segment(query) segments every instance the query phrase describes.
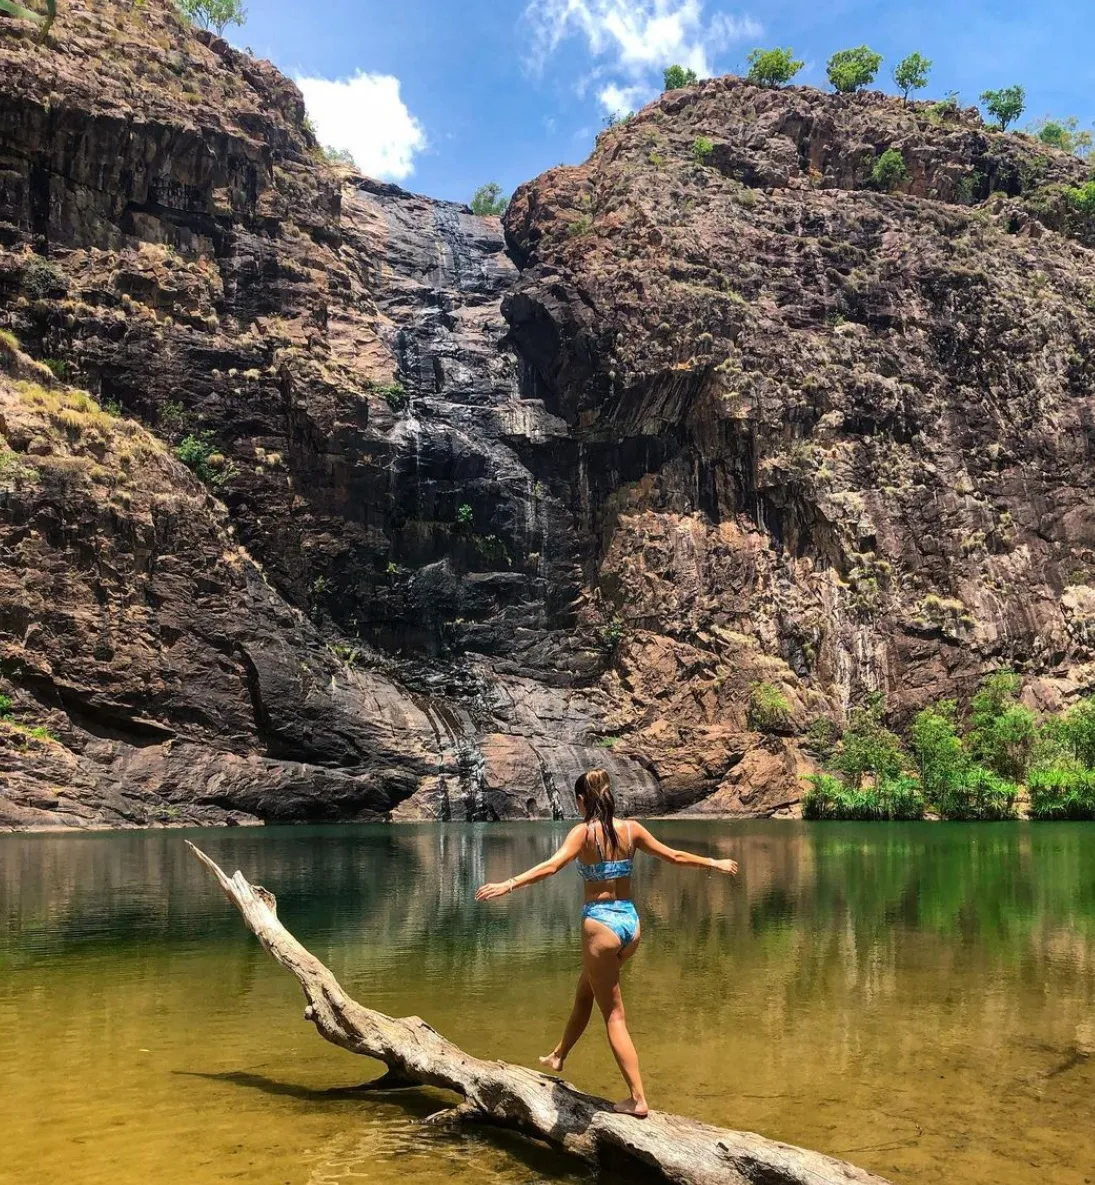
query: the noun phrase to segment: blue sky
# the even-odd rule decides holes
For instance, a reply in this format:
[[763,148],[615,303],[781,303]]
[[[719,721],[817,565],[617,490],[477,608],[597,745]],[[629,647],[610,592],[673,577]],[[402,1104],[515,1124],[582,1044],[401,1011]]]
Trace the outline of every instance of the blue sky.
[[919,0],[769,0],[739,6],[722,0],[327,0],[308,11],[296,0],[251,0],[246,26],[229,32],[234,42],[272,60],[301,84],[322,140],[353,151],[363,169],[432,196],[466,201],[481,182],[496,179],[506,191],[557,163],[584,160],[610,106],[639,106],[658,92],[661,67],[674,61],[690,63],[702,74],[743,73],[747,52],[755,46],[790,45],[807,66],[796,82],[825,85],[825,60],[836,49],[865,43],[886,57],[878,84],[886,87],[894,61],[916,49],[934,61],[929,98],[956,89],[962,102],[973,104],[982,90],[1021,82],[1027,88],[1028,110],[1020,125],[1040,116],[1077,116],[1087,129],[1095,122],[1095,13],[1089,0]]

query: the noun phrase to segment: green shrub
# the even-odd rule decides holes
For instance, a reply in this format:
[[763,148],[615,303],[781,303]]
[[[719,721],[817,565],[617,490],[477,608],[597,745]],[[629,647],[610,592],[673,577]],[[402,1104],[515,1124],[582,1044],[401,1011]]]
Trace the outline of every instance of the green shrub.
[[793,51],[790,47],[765,50],[758,48],[750,52],[747,59],[749,63],[748,80],[758,85],[778,87],[788,82],[802,69],[804,62],[793,58]]
[[504,213],[508,205],[508,198],[502,195],[501,187],[495,182],[489,182],[479,187],[471,199],[470,206],[473,213],[480,216],[499,216]]
[[714,149],[714,144],[708,137],[702,136],[698,136],[694,141],[692,147],[692,156],[699,164],[707,164]]
[[1091,179],[1082,186],[1066,187],[1064,195],[1069,205],[1082,214],[1089,215],[1095,215],[1095,179]]
[[914,52],[898,63],[893,72],[893,77],[896,85],[902,93],[904,101],[907,105],[911,91],[921,90],[926,87],[932,63],[918,52]]
[[923,818],[925,807],[917,779],[905,776],[881,779],[875,785],[853,788],[830,774],[820,774],[807,777],[810,786],[802,800],[803,818],[817,820],[874,821],[879,820],[915,820]]
[[1079,121],[1074,115],[1060,120],[1044,119],[1036,122],[1030,129],[1042,143],[1085,158],[1090,152],[1093,145],[1093,132],[1079,129]]
[[882,55],[873,52],[866,45],[839,51],[830,58],[827,64],[828,79],[836,91],[842,93],[854,93],[871,84],[874,80],[882,61]]
[[1028,786],[1030,798],[1030,815],[1033,820],[1095,820],[1095,770],[1081,768],[1074,766],[1057,766],[1042,770],[1035,770],[1029,775]]
[[247,12],[239,0],[176,0],[180,11],[193,23],[203,28],[214,30],[218,36],[222,35],[225,28],[231,24],[242,26],[246,22]]
[[971,762],[956,728],[956,703],[952,700],[944,700],[919,712],[913,720],[910,735],[910,747],[919,770],[924,793],[930,802],[938,804],[948,788],[955,784],[968,772]]
[[697,84],[699,80],[695,70],[685,68],[679,65],[675,64],[666,68],[663,75],[665,92]]
[[230,462],[226,461],[213,442],[211,430],[206,430],[186,435],[175,448],[175,455],[184,464],[202,481],[210,485],[220,486],[238,473],[236,466]]
[[56,378],[63,382],[68,380],[70,369],[70,365],[67,361],[53,358],[47,358],[42,360],[44,365],[53,373]]
[[1095,769],[1095,697],[1091,697],[1069,708],[1057,724],[1058,735],[1079,762],[1089,769]]
[[20,454],[0,445],[0,491],[10,491],[20,489],[24,486],[37,482],[40,476],[39,471],[25,462]]
[[603,648],[611,653],[618,650],[626,634],[626,628],[623,619],[617,615],[600,629],[600,637]]
[[39,300],[62,295],[68,290],[68,281],[62,269],[54,262],[40,255],[32,254],[25,260],[21,280],[23,289],[29,298]]
[[946,786],[934,804],[943,818],[956,821],[969,820],[985,821],[1010,819],[1015,817],[1015,802],[1018,792],[1018,785],[981,766],[971,765],[952,783]]
[[894,148],[888,148],[877,160],[872,171],[872,183],[882,190],[889,192],[906,182],[909,176],[902,153]]
[[322,151],[325,158],[332,163],[343,164],[356,167],[356,162],[352,154],[348,149],[342,148],[337,148],[329,146],[323,146]]
[[1025,89],[1019,85],[995,90],[987,90],[980,95],[980,100],[987,110],[998,122],[999,129],[1003,131],[1020,117],[1025,109]]
[[820,763],[824,765],[830,763],[841,736],[841,729],[829,717],[817,717],[807,726],[804,736],[804,748]]
[[6,720],[11,718],[13,713],[13,704],[11,698],[5,694],[0,694],[0,719]]
[[375,384],[373,390],[384,398],[393,412],[397,413],[405,409],[409,403],[409,397],[403,384],[397,381],[389,384]]
[[1002,778],[1020,781],[1025,777],[1037,738],[1037,727],[1034,713],[1016,702],[1022,683],[1021,677],[1009,671],[999,671],[986,677],[971,701],[970,712],[969,751],[974,760],[986,766]]
[[858,788],[865,775],[871,775],[877,780],[897,778],[906,769],[906,759],[899,738],[882,724],[883,703],[880,697],[875,697],[866,706],[851,711],[848,725],[843,734],[839,751],[831,762],[832,768],[843,776],[853,788]]
[[763,682],[753,685],[750,694],[747,713],[749,726],[759,732],[777,732],[787,727],[791,720],[791,705],[778,687],[773,684]]
[[456,513],[456,522],[461,525],[472,525],[474,518],[474,513],[473,508],[470,504],[464,503],[459,506]]

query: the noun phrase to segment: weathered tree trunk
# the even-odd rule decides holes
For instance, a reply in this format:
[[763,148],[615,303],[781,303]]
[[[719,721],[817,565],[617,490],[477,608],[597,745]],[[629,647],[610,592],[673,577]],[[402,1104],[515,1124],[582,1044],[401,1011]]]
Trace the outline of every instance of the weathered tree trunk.
[[300,980],[307,1002],[304,1014],[327,1040],[347,1050],[379,1060],[389,1068],[372,1086],[382,1089],[422,1085],[446,1088],[462,1096],[465,1103],[432,1117],[439,1121],[475,1121],[513,1129],[570,1153],[591,1164],[623,1172],[628,1179],[696,1185],[888,1185],[880,1178],[833,1158],[743,1132],[722,1129],[668,1113],[652,1112],[645,1121],[617,1114],[605,1100],[581,1092],[562,1081],[524,1067],[473,1057],[448,1041],[418,1017],[393,1018],[356,1003],[343,992],[330,970],[310,953],[278,921],[274,896],[260,886],[252,886],[238,870],[231,879],[194,844],[187,844],[213,874],[266,950]]

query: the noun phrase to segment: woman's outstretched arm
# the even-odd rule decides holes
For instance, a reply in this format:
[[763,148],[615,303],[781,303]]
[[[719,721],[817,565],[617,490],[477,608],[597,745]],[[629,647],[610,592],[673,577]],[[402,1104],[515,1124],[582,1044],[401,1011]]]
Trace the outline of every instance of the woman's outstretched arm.
[[547,860],[505,882],[484,884],[477,889],[475,896],[476,901],[490,900],[504,895],[523,885],[529,885],[552,876],[576,858],[582,849],[586,829],[584,825],[579,824],[572,829],[556,853]]
[[715,859],[671,848],[657,840],[646,828],[637,822],[632,822],[631,828],[636,848],[665,861],[678,865],[711,868],[730,875],[735,875],[738,871],[738,863],[731,859]]

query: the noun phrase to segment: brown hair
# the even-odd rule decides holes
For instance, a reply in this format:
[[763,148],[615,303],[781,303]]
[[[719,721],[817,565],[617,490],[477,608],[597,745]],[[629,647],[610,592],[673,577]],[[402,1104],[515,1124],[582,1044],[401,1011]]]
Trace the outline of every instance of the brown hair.
[[596,820],[601,823],[606,842],[606,856],[610,851],[618,853],[621,847],[614,825],[615,802],[608,772],[597,767],[579,776],[574,785],[575,798],[581,798],[585,812],[585,821],[589,823]]

